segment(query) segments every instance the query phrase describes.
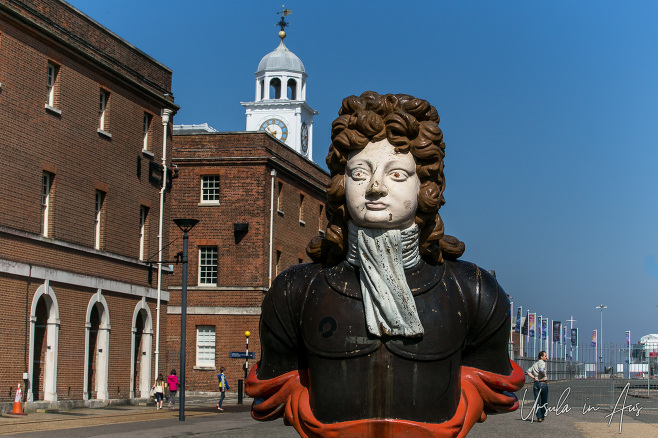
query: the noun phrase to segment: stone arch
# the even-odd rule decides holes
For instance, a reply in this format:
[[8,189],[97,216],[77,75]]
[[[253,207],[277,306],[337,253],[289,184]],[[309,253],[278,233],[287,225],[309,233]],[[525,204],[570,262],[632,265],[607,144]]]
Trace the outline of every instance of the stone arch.
[[84,401],[93,398],[94,391],[97,399],[104,400],[109,400],[108,386],[109,362],[110,321],[109,308],[100,288],[91,298],[88,304],[85,325],[85,355],[84,364],[83,395]]
[[269,98],[272,99],[280,99],[281,97],[281,89],[282,85],[281,83],[281,79],[277,77],[275,77],[270,80],[269,86],[270,84],[270,93]]
[[57,366],[59,325],[60,325],[58,304],[56,296],[47,279],[43,285],[39,286],[33,297],[30,314],[30,331],[28,377],[28,401],[43,400],[53,402],[57,402]]
[[290,100],[297,100],[298,98],[298,91],[297,82],[295,79],[291,78],[287,80],[287,98]]
[[153,333],[152,324],[152,317],[150,309],[146,302],[145,297],[137,304],[134,311],[132,320],[131,343],[131,370],[130,393],[130,398],[148,398],[151,385],[151,372],[152,338]]

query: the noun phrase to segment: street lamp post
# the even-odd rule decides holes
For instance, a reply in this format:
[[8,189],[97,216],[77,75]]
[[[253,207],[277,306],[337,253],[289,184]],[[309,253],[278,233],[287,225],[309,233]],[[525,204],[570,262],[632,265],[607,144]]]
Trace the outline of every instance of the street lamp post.
[[183,254],[182,261],[183,265],[182,272],[181,299],[181,329],[180,352],[180,388],[179,421],[185,421],[184,411],[186,382],[185,381],[186,344],[186,327],[187,305],[187,285],[188,263],[188,232],[200,221],[196,219],[182,218],[173,220],[183,233]]
[[[603,355],[604,357],[603,350],[604,345],[603,342],[603,324],[602,320],[603,310],[607,308],[607,307],[602,304],[601,305],[594,307],[601,310],[601,325],[597,343],[601,342],[600,343],[600,357],[599,357],[602,367],[603,365]],[[602,370],[605,371],[605,368]]]

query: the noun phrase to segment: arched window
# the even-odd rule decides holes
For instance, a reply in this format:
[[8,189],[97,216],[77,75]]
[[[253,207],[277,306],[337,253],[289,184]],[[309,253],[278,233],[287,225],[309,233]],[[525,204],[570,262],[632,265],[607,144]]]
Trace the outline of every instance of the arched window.
[[265,91],[264,86],[264,80],[261,79],[260,82],[260,100],[263,100],[264,98]]
[[297,100],[297,82],[293,79],[289,79],[287,83],[287,95],[288,99],[293,100]]
[[270,82],[270,99],[280,99],[281,97],[281,80],[278,78],[272,78]]

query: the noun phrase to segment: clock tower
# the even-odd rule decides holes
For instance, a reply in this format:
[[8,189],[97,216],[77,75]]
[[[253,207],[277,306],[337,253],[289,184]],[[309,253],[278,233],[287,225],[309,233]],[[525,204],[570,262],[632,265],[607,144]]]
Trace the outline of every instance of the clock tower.
[[313,116],[319,114],[306,103],[306,81],[307,77],[303,64],[300,59],[285,46],[284,41],[287,33],[283,30],[287,25],[284,17],[290,14],[290,10],[283,9],[281,21],[277,24],[282,27],[279,33],[280,43],[276,49],[263,57],[255,74],[255,100],[251,102],[240,102],[246,109],[246,131],[266,131],[306,158],[312,161],[312,148]]

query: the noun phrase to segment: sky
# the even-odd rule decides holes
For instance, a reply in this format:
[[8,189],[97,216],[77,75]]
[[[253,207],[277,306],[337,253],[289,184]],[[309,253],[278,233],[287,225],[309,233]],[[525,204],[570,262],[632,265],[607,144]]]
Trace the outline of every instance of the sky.
[[[320,113],[314,119],[313,160],[326,169],[324,161],[330,142],[330,127],[344,97],[372,89],[380,93],[406,93],[428,100],[439,112],[446,148],[446,205],[440,210],[447,231],[467,244],[463,259],[493,271],[515,305],[563,323],[573,315],[583,343],[601,323],[601,311],[594,307],[603,304],[603,342],[622,344],[629,329],[633,344],[648,333],[658,333],[658,171],[658,25],[658,2],[648,1],[452,1],[297,1],[284,3],[291,10],[285,45],[303,61],[307,75],[307,103]],[[70,4],[173,70],[173,92],[180,110],[173,120],[175,124],[207,123],[219,131],[244,131],[246,118],[241,103],[255,97],[254,73],[262,57],[277,48],[280,1],[234,1],[114,0],[110,2],[71,0]]]

